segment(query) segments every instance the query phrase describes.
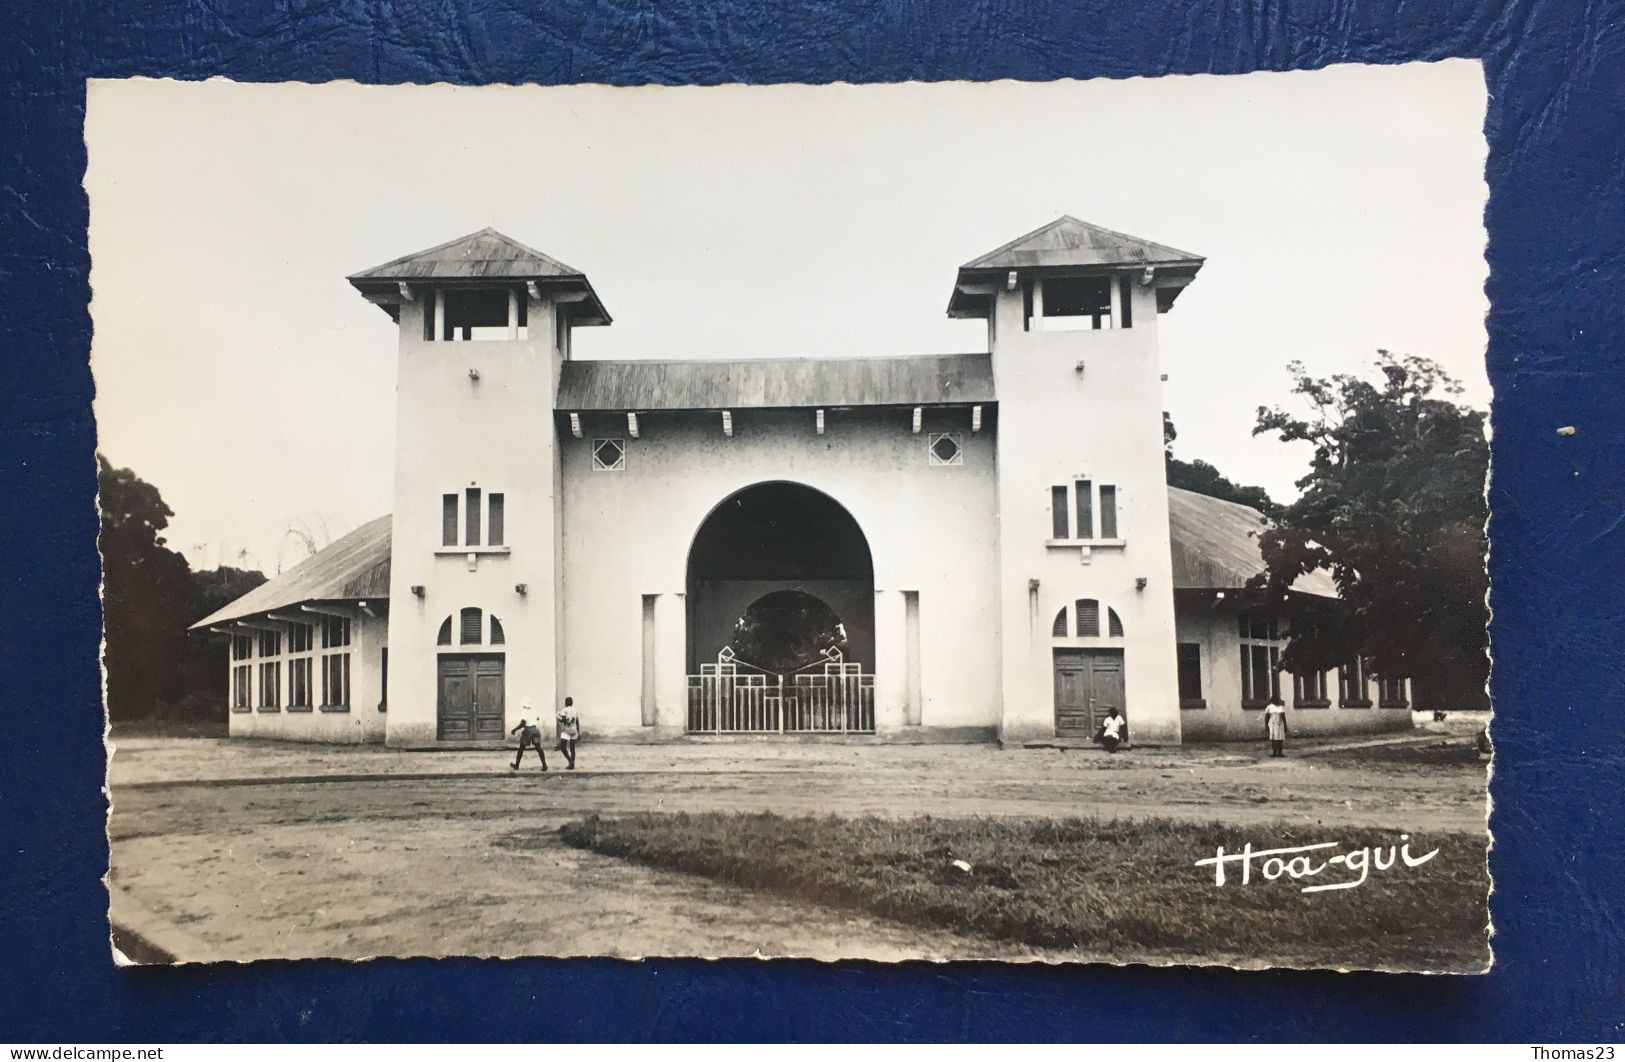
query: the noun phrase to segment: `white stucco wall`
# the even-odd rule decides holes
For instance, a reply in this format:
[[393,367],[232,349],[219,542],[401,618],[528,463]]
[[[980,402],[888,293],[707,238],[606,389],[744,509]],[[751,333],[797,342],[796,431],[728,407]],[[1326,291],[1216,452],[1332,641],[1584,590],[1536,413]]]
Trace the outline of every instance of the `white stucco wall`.
[[[1134,285],[1133,328],[1095,331],[1024,331],[1022,290],[1000,291],[995,298],[993,365],[1000,406],[998,450],[999,596],[1002,619],[1002,737],[1007,743],[1054,735],[1053,649],[1058,643],[1051,636],[1051,622],[1059,608],[1082,597],[1100,600],[1103,626],[1107,606],[1120,614],[1126,637],[1090,643],[1124,649],[1125,713],[1135,743],[1178,744],[1181,735],[1174,650],[1174,615],[1161,412],[1162,408],[1154,289]],[[1086,565],[1079,547],[1051,545],[1051,488],[1080,479],[1117,486],[1119,546],[1093,547]]]
[[[321,658],[326,654],[320,645],[320,615],[311,614],[311,622],[317,625],[311,668],[312,707],[308,710],[289,710],[289,661],[285,625],[272,624],[283,629],[282,654],[273,658],[281,663],[281,705],[275,712],[258,708],[261,659],[255,639],[255,655],[245,662],[250,666],[253,705],[247,710],[228,711],[229,736],[329,743],[360,743],[384,741],[387,714],[378,710],[382,696],[381,653],[387,642],[387,621],[382,617],[373,618],[354,610],[344,609],[351,617],[350,703],[347,711],[324,710],[321,706]],[[246,661],[229,661],[226,679],[228,700],[232,689],[230,667]]]
[[[1262,710],[1242,708],[1239,620],[1236,608],[1181,598],[1177,607],[1177,641],[1200,644],[1204,707],[1180,712],[1186,741],[1264,741]],[[1412,728],[1412,714],[1408,708],[1385,708],[1376,703],[1364,708],[1344,707],[1340,702],[1336,670],[1326,676],[1330,707],[1302,708],[1294,705],[1292,675],[1281,674],[1281,694],[1287,706],[1289,732],[1294,738],[1397,731]],[[1370,681],[1370,695],[1374,702],[1379,699],[1376,679]]]
[[[388,740],[392,745],[434,744],[437,720],[437,632],[442,622],[470,605],[499,618],[506,632],[506,646],[452,646],[453,651],[501,652],[505,655],[505,731],[517,723],[526,696],[550,719],[556,700],[556,574],[555,437],[551,413],[557,378],[553,303],[545,299],[528,302],[529,339],[485,341],[423,341],[422,315],[430,300],[421,298],[402,307],[397,384],[396,472],[393,509]],[[505,549],[475,551],[441,547],[442,494],[462,494],[470,486],[505,495]]]
[[[685,591],[689,548],[705,517],[731,494],[774,479],[799,483],[827,494],[850,512],[868,540],[874,566],[877,731],[895,736],[990,736],[998,720],[996,662],[998,617],[995,590],[996,537],[991,432],[971,433],[969,409],[926,409],[921,433],[912,433],[909,409],[826,412],[826,434],[816,435],[813,411],[734,410],[732,439],[724,436],[719,413],[642,413],[639,439],[629,439],[625,472],[594,472],[590,453],[593,438],[626,436],[624,415],[583,415],[583,439],[562,432],[565,679],[560,691],[575,697],[585,734],[630,737],[679,735],[686,724]],[[906,591],[919,592],[920,724],[907,726]],[[655,725],[645,728],[641,707],[644,595],[654,595]],[[964,448],[964,464],[946,467],[928,463],[927,440],[933,431],[957,431]]]

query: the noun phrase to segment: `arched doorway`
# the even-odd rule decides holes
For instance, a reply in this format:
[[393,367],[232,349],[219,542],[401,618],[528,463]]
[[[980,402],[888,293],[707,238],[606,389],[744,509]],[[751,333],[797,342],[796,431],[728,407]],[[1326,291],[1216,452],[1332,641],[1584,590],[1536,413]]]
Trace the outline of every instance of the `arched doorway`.
[[686,585],[688,616],[689,730],[694,731],[848,731],[873,729],[874,591],[872,559],[867,540],[848,511],[828,495],[800,484],[774,481],[747,487],[724,500],[704,520],[689,551]]

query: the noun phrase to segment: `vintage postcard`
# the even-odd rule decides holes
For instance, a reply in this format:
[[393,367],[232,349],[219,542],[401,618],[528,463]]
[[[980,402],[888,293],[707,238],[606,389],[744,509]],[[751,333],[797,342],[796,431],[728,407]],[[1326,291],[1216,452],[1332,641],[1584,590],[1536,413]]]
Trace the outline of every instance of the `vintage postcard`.
[[390,86],[92,81],[86,123],[105,601],[113,945],[126,962],[397,956],[669,956],[1054,961],[1471,972],[1489,967],[1485,301],[1483,75],[1475,61],[1291,73],[1088,82],[671,88]]

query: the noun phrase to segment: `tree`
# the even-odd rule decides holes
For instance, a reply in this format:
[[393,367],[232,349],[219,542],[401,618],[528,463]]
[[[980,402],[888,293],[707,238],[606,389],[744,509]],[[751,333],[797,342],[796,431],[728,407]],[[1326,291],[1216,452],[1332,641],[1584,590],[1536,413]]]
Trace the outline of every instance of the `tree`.
[[148,718],[166,708],[178,715],[197,718],[225,713],[226,650],[222,641],[188,635],[189,625],[265,581],[262,573],[227,567],[194,572],[182,554],[168,548],[162,533],[173,515],[156,488],[128,469],[114,469],[106,459],[98,456],[106,672],[108,711],[114,721]]
[[1266,514],[1274,512],[1275,504],[1263,487],[1238,485],[1222,475],[1216,467],[1199,459],[1188,462],[1174,457],[1171,444],[1177,439],[1177,431],[1169,414],[1163,412],[1165,447],[1165,459],[1168,485],[1181,488],[1205,495],[1250,506]]
[[820,599],[803,591],[787,590],[770,593],[752,604],[735,623],[731,644],[738,657],[746,662],[771,671],[792,671],[823,659],[829,649],[837,649],[849,657],[850,651],[844,626],[830,607]]
[[114,720],[150,717],[159,698],[171,694],[175,663],[182,650],[188,618],[197,608],[189,565],[182,555],[167,548],[162,533],[173,514],[156,489],[128,469],[114,469],[104,457],[98,456],[101,529],[99,544],[103,561],[103,595],[106,681],[109,714]]
[[1283,441],[1311,444],[1310,471],[1296,483],[1303,493],[1294,503],[1278,508],[1260,543],[1268,571],[1256,581],[1273,595],[1284,592],[1299,575],[1323,567],[1339,586],[1342,608],[1301,612],[1293,617],[1292,639],[1281,660],[1289,671],[1322,670],[1363,656],[1377,676],[1409,677],[1418,707],[1481,707],[1488,673],[1485,474],[1489,463],[1484,414],[1457,402],[1462,387],[1431,360],[1378,351],[1376,382],[1348,374],[1312,379],[1297,362],[1287,366],[1296,379],[1292,392],[1308,401],[1306,415],[1259,407],[1254,434],[1274,433]]
[[[170,682],[162,699],[177,717],[198,721],[225,718],[227,646],[220,638],[189,633],[183,640]],[[194,600],[185,618],[186,626],[226,605],[266,581],[266,576],[259,571],[222,566],[214,569],[193,570],[190,574]]]

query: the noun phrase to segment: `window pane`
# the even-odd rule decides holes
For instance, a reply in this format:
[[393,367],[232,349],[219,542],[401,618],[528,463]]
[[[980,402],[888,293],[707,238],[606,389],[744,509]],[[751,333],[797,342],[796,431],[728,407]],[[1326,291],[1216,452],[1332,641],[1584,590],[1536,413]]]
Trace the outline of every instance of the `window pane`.
[[452,644],[451,627],[451,618],[447,617],[443,622],[439,629],[437,637],[437,645],[448,645]]
[[505,530],[505,496],[501,493],[493,493],[488,496],[487,504],[489,533],[487,541],[489,545],[496,546],[504,544]]
[[625,452],[623,443],[616,439],[598,439],[593,442],[593,461],[595,470],[616,471],[624,468]]
[[1104,539],[1114,539],[1118,537],[1116,497],[1115,486],[1104,485],[1099,488],[1100,498],[1100,537]]
[[1052,628],[1052,636],[1058,638],[1067,637],[1067,610],[1063,607],[1056,615]]
[[1198,700],[1202,699],[1201,686],[1200,645],[1196,643],[1181,643],[1176,646],[1178,673],[1178,691],[1180,699],[1186,701]]
[[448,546],[457,546],[458,512],[458,496],[454,494],[444,494],[443,499],[443,527],[442,531],[443,545]]
[[1070,538],[1068,524],[1067,501],[1067,489],[1063,486],[1052,487],[1052,537],[1056,539],[1065,539]]
[[1107,608],[1108,622],[1108,635],[1111,637],[1123,637],[1124,633],[1120,618],[1113,608]]
[[481,543],[480,524],[480,489],[471,487],[466,490],[465,536],[464,545],[469,546],[477,546]]
[[461,611],[460,618],[460,644],[480,644],[482,637],[482,626],[483,618],[481,610],[477,608],[466,608]]
[[1077,636],[1082,637],[1098,637],[1100,633],[1099,603],[1091,599],[1081,599],[1076,602],[1077,624]]
[[1133,287],[1129,276],[1124,276],[1119,278],[1120,289],[1121,327],[1126,329],[1133,327],[1132,302]]
[[1251,658],[1250,647],[1243,644],[1240,648],[1241,663],[1242,697],[1244,702],[1250,702],[1256,699],[1254,692],[1255,687],[1252,679]]
[[1077,524],[1077,537],[1081,539],[1094,538],[1093,499],[1092,483],[1088,480],[1080,480],[1075,483],[1075,493]]

